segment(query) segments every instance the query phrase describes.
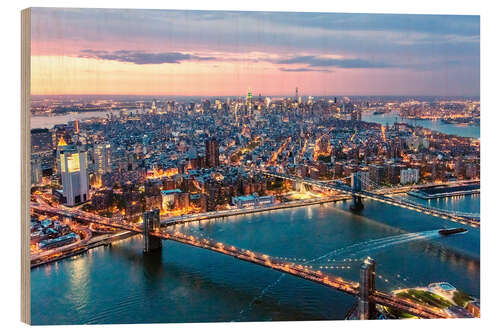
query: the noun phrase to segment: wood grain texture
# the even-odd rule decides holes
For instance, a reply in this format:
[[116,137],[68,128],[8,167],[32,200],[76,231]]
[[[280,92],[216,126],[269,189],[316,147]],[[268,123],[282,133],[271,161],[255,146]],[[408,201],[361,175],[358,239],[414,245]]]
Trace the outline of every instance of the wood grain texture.
[[29,210],[30,162],[30,76],[31,50],[31,9],[27,8],[21,12],[21,97],[21,196],[21,321],[30,325],[31,320],[30,285],[30,257],[29,228],[30,214]]

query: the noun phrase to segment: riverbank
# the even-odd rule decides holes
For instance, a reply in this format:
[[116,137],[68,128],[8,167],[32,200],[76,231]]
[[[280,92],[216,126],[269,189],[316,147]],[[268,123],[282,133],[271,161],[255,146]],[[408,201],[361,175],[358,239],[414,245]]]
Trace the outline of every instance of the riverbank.
[[195,214],[167,219],[161,221],[161,226],[169,226],[186,223],[217,218],[221,218],[225,217],[250,214],[261,212],[288,208],[292,208],[313,205],[348,200],[352,197],[349,195],[337,195],[335,196],[330,196],[326,197],[292,201],[269,205],[247,208],[226,210],[203,213]]
[[[458,290],[452,285],[447,282],[438,282],[436,283],[431,283],[426,287],[405,288],[392,291],[392,294],[398,297],[407,299],[417,303],[441,309],[441,311],[445,312],[452,318],[472,318],[476,316],[479,317],[479,308],[476,309],[472,307],[468,306],[469,302],[474,302],[479,305],[479,300],[470,296],[462,291]],[[402,317],[407,318],[408,314],[399,312]],[[390,313],[394,309],[388,309]]]
[[[191,216],[179,216],[172,220],[161,221],[162,226],[166,227],[178,224],[182,224],[196,221],[220,218],[238,215],[244,215],[267,211],[306,206],[346,200],[351,196],[342,195],[340,196],[334,196],[293,201],[267,206],[253,208],[229,210],[212,212],[201,214],[194,214]],[[75,244],[59,252],[58,251],[52,252],[46,255],[42,255],[31,261],[31,268],[37,267],[43,265],[84,253],[89,250],[96,247],[108,245],[115,241],[125,239],[137,233],[127,231],[118,233],[95,236],[87,242],[83,244]]]
[[[164,242],[162,250],[150,255],[143,255],[143,238],[137,235],[54,264],[45,265],[31,270],[32,307],[37,309],[31,322],[40,325],[56,322],[64,324],[146,323],[258,321],[273,320],[342,320],[355,301],[354,297],[315,284],[305,280],[286,276],[280,279],[281,273],[209,251],[174,242]],[[344,201],[230,217],[212,222],[193,223],[178,227],[180,232],[217,241],[275,257],[299,258],[308,260],[330,254],[316,265],[328,264],[327,258],[339,261],[364,258],[369,255],[377,260],[377,289],[387,293],[400,288],[426,285],[434,281],[448,281],[457,288],[476,298],[480,295],[480,263],[455,254],[456,249],[471,251],[479,256],[479,230],[472,230],[464,234],[440,237],[437,231],[431,234],[437,238],[410,237],[412,233],[420,233],[454,225],[450,222],[367,199],[362,214],[352,214],[349,210],[350,201]],[[347,281],[359,281],[359,262],[350,262],[351,269],[331,269],[326,271]],[[454,203],[457,210],[466,210],[469,201],[479,201],[479,196],[458,197]],[[409,233],[406,238],[414,239],[402,242],[400,237]]]
[[408,194],[412,196],[417,197],[424,200],[458,196],[476,194],[480,194],[480,183],[478,182],[473,184],[454,186],[439,186],[427,188],[422,188],[415,190],[409,191]]
[[374,113],[363,114],[363,121],[368,122],[377,123],[385,126],[387,124],[391,126],[396,122],[405,123],[413,126],[415,125],[435,131],[450,135],[453,135],[461,137],[468,137],[476,139],[480,138],[480,125],[472,125],[450,124],[436,120],[412,120],[403,118],[396,112],[388,112],[381,114],[372,114]]
[[123,232],[119,232],[114,234],[100,235],[93,238],[87,243],[82,245],[77,244],[73,247],[71,247],[55,254],[50,254],[31,260],[31,268],[33,268],[64,259],[87,252],[89,250],[96,247],[108,245],[115,241],[125,239],[136,234],[136,233],[128,231]]

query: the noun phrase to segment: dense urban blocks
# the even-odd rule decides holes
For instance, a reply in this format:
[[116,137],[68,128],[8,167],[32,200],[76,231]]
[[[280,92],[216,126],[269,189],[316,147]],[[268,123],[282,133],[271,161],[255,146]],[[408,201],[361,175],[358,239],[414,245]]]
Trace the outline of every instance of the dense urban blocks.
[[[351,210],[359,213],[370,200],[457,222],[479,227],[479,216],[426,207],[407,200],[403,202],[391,194],[423,192],[429,195],[442,197],[479,191],[479,140],[448,135],[410,124],[403,120],[384,125],[365,121],[372,113],[399,109],[406,114],[410,111],[421,112],[403,98],[373,98],[369,97],[343,98],[270,98],[249,94],[244,98],[203,98],[200,104],[184,97],[177,100],[162,98],[140,102],[130,99],[93,102],[109,108],[109,112],[84,121],[70,121],[66,124],[57,124],[46,130],[34,129],[32,133],[32,206],[43,222],[44,209],[63,213],[57,219],[61,219],[68,214],[79,214],[78,222],[82,239],[98,239],[91,234],[110,234],[104,238],[111,240],[121,225],[113,225],[108,221],[123,221],[130,231],[143,233],[143,250],[146,254],[161,251],[162,239],[174,240],[167,225],[212,218],[221,214],[235,215],[311,204],[328,200],[352,200]],[[245,252],[246,260],[326,285],[358,297],[356,315],[362,319],[372,318],[378,313],[375,304],[386,305],[390,316],[397,313],[428,318],[448,316],[428,309],[421,313],[417,306],[376,291],[370,270],[374,270],[374,262],[369,261],[361,270],[360,284],[334,281],[333,276],[316,271],[307,272],[288,263],[277,266],[268,258]],[[67,244],[68,250],[53,249],[58,255],[67,256],[87,250],[75,241],[61,228],[53,230],[48,226],[34,228],[32,235],[32,252],[40,263],[58,260],[45,254],[48,247]],[[175,239],[180,242],[205,248],[207,244],[189,235],[177,235]],[[215,244],[212,249],[220,253],[238,257],[230,245]],[[33,103],[44,109],[61,101],[48,99]],[[478,315],[479,309],[472,301],[459,303]],[[465,110],[456,105],[467,106],[470,102],[451,103],[455,114]],[[426,103],[425,113],[440,108],[441,103]],[[478,116],[476,104],[466,108]],[[73,202],[68,201],[66,193],[75,193]],[[75,178],[68,179],[66,173],[71,168]],[[160,219],[167,223],[160,229]]]

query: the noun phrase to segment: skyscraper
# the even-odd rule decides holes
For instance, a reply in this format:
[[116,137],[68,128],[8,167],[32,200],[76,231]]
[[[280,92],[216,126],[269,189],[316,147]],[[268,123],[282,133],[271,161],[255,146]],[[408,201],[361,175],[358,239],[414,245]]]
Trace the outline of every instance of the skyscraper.
[[87,152],[78,149],[71,145],[58,146],[58,152],[60,163],[60,169],[63,188],[63,195],[65,199],[65,205],[72,206],[87,201],[89,198],[88,192],[89,188],[88,183],[87,158]]
[[101,176],[112,171],[111,164],[111,147],[109,143],[105,142],[97,144],[94,148],[94,164],[95,162],[94,169],[96,175]]
[[206,163],[207,167],[214,167],[219,166],[220,162],[219,161],[219,145],[218,141],[214,138],[212,138],[205,141],[205,153]]
[[79,120],[74,120],[73,123],[74,128],[74,132],[75,134],[79,134]]
[[251,91],[249,88],[248,93],[246,98],[246,102],[247,110],[250,111],[251,111],[251,110],[253,106],[253,102],[252,100],[253,96]]
[[57,125],[56,125],[50,130],[52,134],[52,146],[55,150],[58,145],[58,144],[61,140],[62,137],[65,142],[71,143],[71,136],[69,132],[64,124],[59,124]]
[[296,87],[295,96],[295,100],[297,103],[299,99],[298,96],[298,87]]
[[151,107],[151,111],[152,113],[156,113],[157,110],[156,101],[157,100],[153,99]]

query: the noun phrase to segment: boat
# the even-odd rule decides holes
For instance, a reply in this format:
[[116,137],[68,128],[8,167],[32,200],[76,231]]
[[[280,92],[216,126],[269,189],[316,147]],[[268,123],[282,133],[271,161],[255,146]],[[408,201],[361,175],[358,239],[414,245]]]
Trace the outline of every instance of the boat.
[[463,228],[451,228],[449,229],[443,229],[439,230],[439,233],[442,235],[446,236],[459,233],[463,233],[467,231],[467,229]]

